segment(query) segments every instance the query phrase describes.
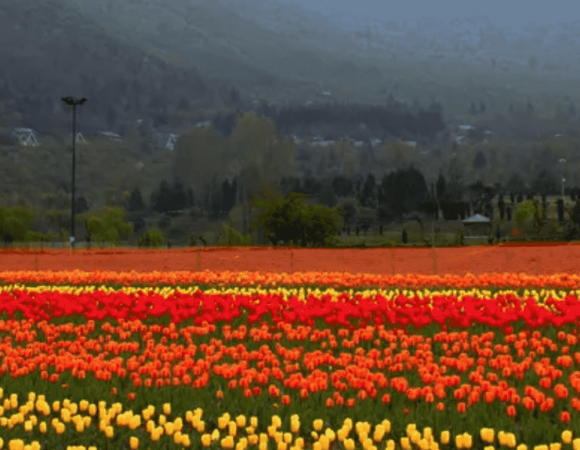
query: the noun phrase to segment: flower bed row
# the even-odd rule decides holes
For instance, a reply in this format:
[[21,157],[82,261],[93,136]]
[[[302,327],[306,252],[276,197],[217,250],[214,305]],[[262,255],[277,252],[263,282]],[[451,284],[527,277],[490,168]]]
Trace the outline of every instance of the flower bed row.
[[[580,421],[580,352],[578,341],[580,303],[575,292],[531,291],[528,296],[472,289],[453,295],[450,290],[338,292],[294,292],[288,288],[203,290],[192,288],[116,289],[78,286],[18,286],[7,286],[0,291],[0,387],[12,395],[0,407],[0,436],[10,434],[9,448],[19,448],[34,441],[34,448],[57,448],[64,443],[109,448],[251,448],[285,450],[312,449],[408,449],[479,448],[496,444],[522,450],[542,444],[580,448]],[[165,405],[156,417],[155,406]],[[29,394],[29,402],[17,403]]]
[[485,274],[477,277],[469,273],[465,276],[447,275],[443,276],[417,275],[381,275],[313,272],[307,273],[296,272],[291,274],[262,272],[213,272],[206,269],[204,272],[111,272],[95,271],[91,272],[69,271],[22,271],[0,272],[0,280],[10,284],[26,283],[73,284],[90,284],[113,283],[124,285],[186,285],[203,284],[217,286],[228,284],[243,286],[258,286],[275,287],[281,285],[345,287],[349,288],[362,286],[366,288],[376,287],[423,288],[427,287],[440,288],[489,288],[496,287],[554,289],[580,289],[580,275],[546,275],[532,276],[521,273]]

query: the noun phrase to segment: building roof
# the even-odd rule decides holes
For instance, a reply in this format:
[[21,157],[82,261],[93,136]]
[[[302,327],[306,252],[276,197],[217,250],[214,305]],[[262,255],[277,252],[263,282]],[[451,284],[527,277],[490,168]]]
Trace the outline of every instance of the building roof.
[[475,215],[464,220],[463,219],[463,223],[491,223],[490,219],[486,217],[479,214],[475,214]]

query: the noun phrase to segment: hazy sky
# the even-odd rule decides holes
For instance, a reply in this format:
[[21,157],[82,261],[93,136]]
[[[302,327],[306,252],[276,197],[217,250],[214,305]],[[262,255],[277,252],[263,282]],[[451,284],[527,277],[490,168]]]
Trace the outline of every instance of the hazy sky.
[[525,0],[482,0],[478,1],[466,0],[396,0],[284,0],[271,0],[283,3],[299,3],[308,8],[329,16],[337,12],[346,13],[363,21],[368,18],[371,22],[375,18],[382,21],[394,20],[401,21],[417,19],[427,17],[435,17],[450,21],[457,17],[468,17],[476,13],[482,13],[488,16],[494,24],[500,27],[508,25],[517,29],[532,22],[537,24],[563,22],[571,22],[578,19],[580,11],[580,3],[576,0],[529,1]]

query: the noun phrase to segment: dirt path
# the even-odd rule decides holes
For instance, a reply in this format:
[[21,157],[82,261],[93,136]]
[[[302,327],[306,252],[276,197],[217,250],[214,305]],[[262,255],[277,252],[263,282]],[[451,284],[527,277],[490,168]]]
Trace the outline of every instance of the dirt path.
[[[135,251],[125,250],[75,250],[74,254],[69,250],[46,250],[42,253],[25,253],[21,250],[0,251],[0,271],[19,270],[75,270],[90,271],[94,270],[111,271],[194,271],[198,270],[291,272],[300,271],[340,272],[382,274],[405,274],[412,273],[430,275],[435,273],[432,248],[326,249],[251,248],[204,248],[200,249],[146,250]],[[560,244],[559,245],[493,246],[450,248],[435,248],[437,275],[452,274],[457,275],[508,272],[524,272],[531,275],[565,273],[580,273],[580,244]]]

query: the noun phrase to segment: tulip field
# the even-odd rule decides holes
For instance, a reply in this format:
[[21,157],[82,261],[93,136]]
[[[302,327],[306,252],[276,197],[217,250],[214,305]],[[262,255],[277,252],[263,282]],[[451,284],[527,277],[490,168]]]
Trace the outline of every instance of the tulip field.
[[287,273],[205,270],[136,272],[23,270],[0,272],[0,448],[40,450],[173,449],[298,450],[491,449],[580,450],[580,276],[505,273],[474,275],[395,275],[306,272]]

